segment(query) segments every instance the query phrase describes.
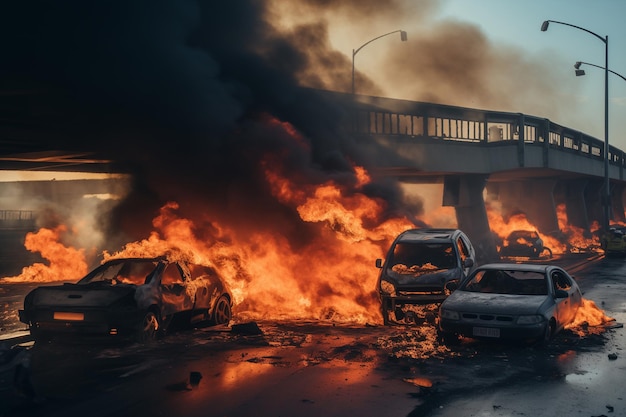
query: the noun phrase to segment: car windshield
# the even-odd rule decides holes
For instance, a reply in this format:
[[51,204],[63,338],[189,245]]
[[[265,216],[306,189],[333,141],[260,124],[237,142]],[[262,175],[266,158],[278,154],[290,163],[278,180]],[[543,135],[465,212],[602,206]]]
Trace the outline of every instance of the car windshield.
[[506,270],[478,270],[459,289],[471,292],[493,293],[500,294],[535,295],[547,295],[548,288],[546,278],[544,274],[540,272],[530,271]]
[[538,233],[531,231],[514,231],[505,239],[511,243],[525,244],[536,241],[539,237]]
[[126,260],[119,262],[112,262],[102,265],[89,274],[77,283],[82,285],[86,284],[97,283],[95,282],[111,285],[123,284],[138,285],[142,285],[147,282],[158,264],[158,262],[153,260]]
[[456,266],[455,259],[455,253],[451,243],[400,242],[395,245],[393,254],[389,264],[394,272],[401,274],[414,274],[420,272],[426,272],[438,270],[454,268]]

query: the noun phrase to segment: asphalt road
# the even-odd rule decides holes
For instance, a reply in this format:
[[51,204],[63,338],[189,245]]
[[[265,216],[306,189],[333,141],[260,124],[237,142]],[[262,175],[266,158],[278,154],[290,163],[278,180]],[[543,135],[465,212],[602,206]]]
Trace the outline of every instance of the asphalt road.
[[0,396],[0,416],[242,416],[489,416],[626,416],[625,362],[623,350],[626,336],[620,324],[626,320],[626,259],[602,259],[591,264],[579,258],[558,260],[573,271],[587,299],[592,300],[617,321],[606,328],[584,328],[560,333],[547,348],[464,340],[459,346],[445,346],[438,341],[433,325],[362,325],[354,326],[325,322],[273,322],[237,323],[231,328],[203,328],[180,331],[150,345],[102,346],[75,344],[48,344],[22,349],[30,371],[31,393],[25,383],[16,390],[7,376],[0,373]]

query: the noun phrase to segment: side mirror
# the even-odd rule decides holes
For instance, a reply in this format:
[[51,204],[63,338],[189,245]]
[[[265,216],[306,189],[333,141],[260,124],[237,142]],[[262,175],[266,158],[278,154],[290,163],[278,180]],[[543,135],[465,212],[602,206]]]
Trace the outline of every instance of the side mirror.
[[473,259],[469,258],[466,258],[464,262],[463,261],[463,266],[466,267],[470,267],[474,266],[474,262]]
[[456,281],[451,281],[447,283],[446,282],[445,287],[446,289],[451,292],[456,291],[454,290],[458,289],[458,282]]
[[383,264],[383,260],[379,258],[380,259],[376,259],[376,263],[375,264],[377,268],[381,269]]
[[555,293],[555,298],[557,299],[568,298],[569,296],[568,292],[563,290],[556,290]]

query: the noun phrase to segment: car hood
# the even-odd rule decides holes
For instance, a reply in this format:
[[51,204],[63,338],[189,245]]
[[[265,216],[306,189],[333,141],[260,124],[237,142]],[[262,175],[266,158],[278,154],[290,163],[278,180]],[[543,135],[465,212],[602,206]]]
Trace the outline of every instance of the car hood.
[[107,306],[135,292],[135,287],[130,285],[106,286],[93,287],[89,285],[66,284],[59,286],[55,286],[41,287],[34,289],[29,297],[32,307],[38,308],[43,307],[90,307]]
[[543,310],[544,306],[550,302],[549,296],[545,295],[526,295],[496,294],[464,291],[460,290],[455,290],[443,303],[441,307],[463,312],[487,313],[507,315],[536,314]]
[[442,284],[451,280],[461,279],[463,275],[463,270],[457,267],[456,268],[432,270],[419,270],[414,273],[401,274],[388,269],[385,271],[385,278],[390,281],[399,286],[407,285],[424,284],[442,283]]

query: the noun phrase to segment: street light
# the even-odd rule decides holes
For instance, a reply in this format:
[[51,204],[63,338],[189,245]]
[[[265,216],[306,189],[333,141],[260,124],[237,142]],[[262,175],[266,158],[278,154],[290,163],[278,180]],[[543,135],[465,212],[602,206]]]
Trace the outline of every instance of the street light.
[[605,65],[603,68],[605,71],[605,107],[604,111],[605,135],[604,158],[604,182],[605,194],[603,198],[604,218],[603,228],[605,233],[609,232],[610,220],[610,211],[611,207],[610,202],[610,196],[609,165],[609,126],[608,95],[608,76],[610,72],[608,62],[608,35],[603,37],[587,29],[568,23],[552,20],[545,20],[541,26],[541,31],[546,32],[550,22],[572,27],[586,32],[601,40],[605,45]]
[[[586,75],[585,71],[581,69],[580,68],[582,64],[587,65],[602,69],[602,70],[606,69],[604,67],[590,63],[581,61],[577,61],[574,65],[575,71],[576,76],[582,76]],[[608,71],[613,74],[621,78],[626,81],[626,77],[616,72],[609,69]]]
[[407,32],[402,30],[397,30],[379,36],[370,40],[356,49],[353,49],[352,54],[352,94],[356,93],[355,92],[355,57],[358,52],[364,47],[370,43],[376,40],[394,33],[400,33],[401,41],[407,41],[408,37],[407,36]]

